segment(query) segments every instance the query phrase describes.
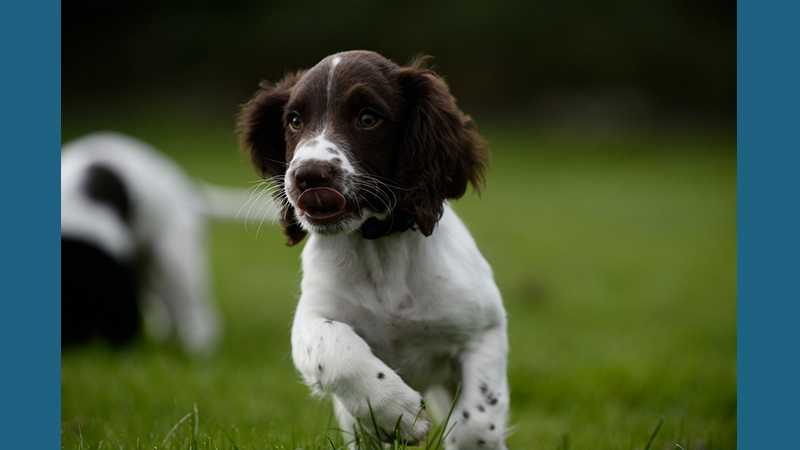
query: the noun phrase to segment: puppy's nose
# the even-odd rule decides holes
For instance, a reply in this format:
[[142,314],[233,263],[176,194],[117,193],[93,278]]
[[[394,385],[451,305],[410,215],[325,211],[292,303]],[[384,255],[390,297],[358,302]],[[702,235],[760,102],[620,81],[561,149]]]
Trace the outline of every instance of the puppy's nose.
[[312,188],[328,186],[332,177],[332,173],[329,166],[320,164],[306,164],[297,168],[294,175],[297,187],[303,191]]

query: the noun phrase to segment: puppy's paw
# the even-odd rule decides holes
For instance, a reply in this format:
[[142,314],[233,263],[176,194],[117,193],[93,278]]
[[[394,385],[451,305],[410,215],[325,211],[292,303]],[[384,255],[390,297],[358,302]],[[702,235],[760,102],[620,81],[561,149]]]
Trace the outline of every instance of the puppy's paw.
[[[430,421],[427,415],[421,406],[422,399],[405,405],[398,405],[404,411],[398,414],[397,408],[393,407],[388,407],[385,412],[380,412],[375,414],[376,421],[385,425],[380,428],[381,434],[381,441],[390,443],[396,438],[402,443],[408,441],[409,445],[416,446],[427,440],[427,436],[430,426]],[[383,417],[380,421],[378,418],[379,415]]]
[[405,389],[397,390],[379,397],[365,401],[350,411],[362,424],[365,430],[371,434],[378,434],[378,438],[383,442],[390,443],[397,438],[402,443],[408,441],[409,445],[417,445],[426,440],[430,425],[430,421],[423,408],[424,402],[420,394],[407,386],[403,385]]
[[[425,402],[418,393],[414,392],[416,395],[411,401],[404,405],[402,415],[397,432],[400,442],[404,442],[408,441],[409,445],[416,446],[427,440],[427,436],[430,426],[430,421],[423,407]],[[393,426],[397,426],[397,417]]]

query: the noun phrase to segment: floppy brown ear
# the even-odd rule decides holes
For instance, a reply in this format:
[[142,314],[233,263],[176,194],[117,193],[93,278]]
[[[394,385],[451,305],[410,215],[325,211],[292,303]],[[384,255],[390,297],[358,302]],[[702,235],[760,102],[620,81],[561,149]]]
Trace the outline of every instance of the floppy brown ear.
[[399,78],[408,102],[408,124],[398,163],[398,183],[402,189],[404,206],[409,214],[413,216],[421,232],[429,237],[443,213],[445,200],[459,198],[465,193],[468,183],[478,192],[484,181],[483,171],[488,168],[489,151],[484,141],[477,133],[473,121],[459,110],[445,82],[433,72],[422,68],[425,58],[419,58],[408,67],[400,69]]
[[284,186],[284,177],[286,169],[286,150],[285,133],[283,120],[284,108],[290,97],[292,89],[304,72],[298,72],[286,76],[283,80],[274,85],[267,82],[261,82],[259,90],[249,102],[242,106],[239,116],[238,127],[240,138],[240,148],[244,155],[248,156],[254,168],[265,178],[269,176],[281,187],[276,193],[276,199],[284,205],[281,215],[281,224],[287,239],[287,245],[292,246],[300,242],[307,234],[296,221],[293,208],[285,201]]

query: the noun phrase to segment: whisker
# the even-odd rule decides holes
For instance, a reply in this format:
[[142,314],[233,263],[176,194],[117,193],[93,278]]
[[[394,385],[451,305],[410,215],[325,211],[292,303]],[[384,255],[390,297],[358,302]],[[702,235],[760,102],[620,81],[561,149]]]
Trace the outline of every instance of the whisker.
[[[252,237],[250,228],[255,222],[266,206],[267,208],[263,215],[259,225],[259,232],[263,221],[270,212],[280,204],[286,203],[280,199],[276,199],[276,193],[282,189],[281,181],[283,177],[279,176],[263,180],[251,188],[252,190],[250,197],[246,203],[241,207],[237,217],[240,215],[242,210],[249,204],[245,218],[245,229],[248,235]],[[269,198],[272,197],[274,201],[263,201],[255,213],[250,220],[253,209],[265,195]],[[279,194],[278,197],[284,197]]]
[[260,185],[261,190],[256,193],[256,191],[252,192],[250,199],[242,206],[242,210],[249,202],[250,205],[248,209],[247,214],[245,220],[245,225],[247,225],[247,220],[250,216],[251,211],[256,204],[265,194],[274,192],[275,187],[267,183]]
[[268,162],[281,165],[283,168],[287,167],[288,163],[284,161],[276,160],[268,158],[261,156],[262,161]]
[[381,184],[396,190],[406,191],[410,191],[410,189],[401,187],[395,184],[394,185],[394,181],[382,176],[373,174],[360,174],[357,176],[370,179],[375,181]]
[[[372,186],[360,180],[357,184],[358,189],[373,195],[384,206],[385,206],[389,212],[393,207],[392,203],[387,194],[381,190],[378,186]],[[365,201],[367,199],[364,197]]]
[[[245,216],[245,230],[249,233],[247,225],[247,221],[250,215],[252,209],[261,195],[264,189],[260,189],[256,195],[255,189],[246,202],[242,205],[237,213],[236,217],[239,218],[241,214],[245,207],[248,207],[247,212]],[[258,186],[259,189],[263,186]]]
[[285,209],[287,202],[284,197],[280,203],[280,204],[276,202],[269,205],[269,207],[263,214],[258,228],[256,232],[256,240],[260,234],[260,231],[267,216],[272,216],[271,223],[272,221],[273,226],[277,217],[278,208]]
[[[388,207],[389,206],[384,199],[375,192],[374,189],[369,186],[363,185],[361,185],[359,190],[364,193],[369,194],[373,196],[386,207]],[[364,200],[367,200],[366,196],[362,194],[360,194]]]
[[376,187],[379,188],[384,185],[390,193],[396,198],[396,195],[394,193],[395,190],[405,190],[407,189],[402,189],[390,183],[382,181],[375,175],[361,174],[360,177],[375,184]]
[[245,206],[246,206],[254,200],[254,196],[260,196],[260,192],[256,194],[260,188],[263,189],[267,184],[267,180],[261,180],[259,184],[249,187],[245,192],[251,191],[248,200],[242,205],[237,213],[236,218],[238,219],[241,213]]
[[388,210],[392,210],[397,205],[398,201],[397,197],[393,190],[389,189],[382,189],[381,186],[389,187],[389,185],[367,175],[361,175],[361,179],[357,179],[357,185],[365,191],[373,195],[386,206]]

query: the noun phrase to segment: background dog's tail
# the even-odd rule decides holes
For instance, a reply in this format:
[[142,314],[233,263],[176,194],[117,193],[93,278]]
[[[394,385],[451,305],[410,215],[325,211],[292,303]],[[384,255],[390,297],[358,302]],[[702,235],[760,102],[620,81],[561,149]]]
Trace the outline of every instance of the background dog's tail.
[[200,181],[198,185],[201,196],[199,207],[200,211],[210,219],[233,221],[263,221],[264,225],[274,223],[272,219],[280,210],[276,201],[269,195],[249,189],[244,189],[236,187],[219,185]]

